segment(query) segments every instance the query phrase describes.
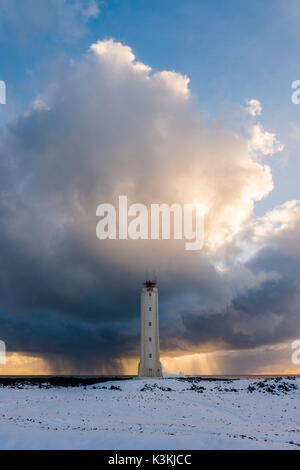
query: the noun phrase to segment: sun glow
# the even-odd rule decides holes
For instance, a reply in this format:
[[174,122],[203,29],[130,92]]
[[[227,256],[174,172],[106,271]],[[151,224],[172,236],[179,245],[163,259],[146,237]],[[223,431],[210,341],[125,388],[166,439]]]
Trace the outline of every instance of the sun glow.
[[45,360],[39,357],[21,354],[21,353],[14,352],[12,353],[6,353],[6,364],[0,364],[0,375],[49,375],[52,373],[51,369]]

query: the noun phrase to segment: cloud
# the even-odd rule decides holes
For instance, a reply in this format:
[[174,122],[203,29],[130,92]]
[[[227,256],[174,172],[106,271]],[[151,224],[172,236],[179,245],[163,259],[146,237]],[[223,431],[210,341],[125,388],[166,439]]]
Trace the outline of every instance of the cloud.
[[[273,210],[260,220],[260,225],[264,228],[258,231],[254,229],[255,238],[252,240],[256,247],[256,252],[238,271],[236,266],[223,274],[223,283],[228,276],[232,277],[232,282],[237,282],[241,277],[238,272],[248,272],[252,279],[258,281],[261,276],[261,282],[251,284],[248,279],[246,290],[238,288],[235,294],[226,306],[211,309],[203,305],[200,300],[194,303],[194,311],[182,308],[181,317],[183,326],[165,337],[165,343],[171,351],[176,348],[171,339],[176,337],[176,342],[180,349],[184,349],[187,337],[190,350],[196,351],[200,343],[203,351],[210,350],[212,345],[214,349],[241,350],[269,347],[284,343],[288,344],[291,339],[300,337],[299,309],[300,297],[300,279],[299,275],[300,253],[299,235],[300,231],[300,220],[299,205],[291,202]],[[290,360],[290,355],[285,357],[285,364]],[[257,365],[257,371],[263,363],[264,357],[262,363]]]
[[295,229],[300,217],[300,201],[294,200],[292,201],[288,201],[265,214],[263,217],[258,218],[252,226],[250,232],[252,241],[257,245],[260,243],[264,245],[270,243],[272,237],[277,237],[282,236],[285,232],[289,232],[292,228]]
[[49,40],[49,33],[56,39],[62,39],[67,42],[71,42],[84,36],[88,32],[87,25],[90,20],[97,17],[100,13],[98,2],[95,0],[89,0],[85,1],[79,0],[74,1],[64,0],[23,0],[20,2],[17,0],[1,0],[0,5],[0,41],[14,41],[16,38],[22,42],[39,37],[39,41],[44,37]]
[[90,2],[89,3],[84,5],[79,2],[80,3],[76,3],[76,7],[79,8],[79,9],[83,16],[89,19],[92,18],[97,18],[100,13],[100,9],[97,0],[90,0]]
[[261,115],[263,109],[260,101],[256,99],[251,99],[246,102],[247,106],[247,110],[252,117],[255,117]]
[[[156,270],[161,290],[162,349],[168,351],[210,348],[215,344],[242,349],[280,341],[294,333],[289,322],[295,317],[294,311],[286,312],[284,299],[297,297],[297,290],[289,285],[289,259],[282,249],[267,254],[254,238],[256,223],[253,206],[273,189],[271,169],[261,161],[264,156],[280,150],[274,135],[260,129],[260,137],[251,141],[223,126],[208,126],[202,113],[197,107],[189,90],[189,78],[173,71],[152,72],[151,67],[137,61],[130,47],[108,38],[93,44],[85,55],[76,61],[68,61],[57,69],[54,80],[31,106],[29,111],[7,128],[5,136],[0,143],[1,163],[0,247],[2,255],[2,269],[0,275],[1,320],[5,326],[2,330],[10,351],[39,355],[50,363],[55,371],[67,364],[70,370],[101,371],[109,364],[114,371],[122,357],[136,357],[138,352],[139,290],[147,270]],[[205,247],[201,254],[187,255],[184,251],[184,241],[99,241],[96,237],[96,207],[103,202],[116,204],[121,193],[127,195],[130,203],[200,203],[206,208]],[[241,262],[244,244],[252,245],[253,259]],[[274,261],[283,256],[287,271]],[[274,294],[282,293],[282,301],[274,301]],[[265,241],[266,245],[273,240],[270,235]],[[276,230],[271,231],[276,240]]]
[[249,151],[256,155],[263,155],[265,156],[274,154],[283,151],[284,147],[278,140],[275,134],[265,131],[262,125],[259,123],[252,126],[251,133],[251,139],[249,142]]
[[[266,131],[263,127],[261,123],[256,122],[249,127],[250,136],[249,142],[248,144],[249,148],[249,152],[255,157],[268,156],[284,151],[284,145],[280,143],[275,134]],[[256,99],[251,99],[246,102],[247,106],[246,111],[254,118],[260,116],[262,112],[262,105],[260,101]]]

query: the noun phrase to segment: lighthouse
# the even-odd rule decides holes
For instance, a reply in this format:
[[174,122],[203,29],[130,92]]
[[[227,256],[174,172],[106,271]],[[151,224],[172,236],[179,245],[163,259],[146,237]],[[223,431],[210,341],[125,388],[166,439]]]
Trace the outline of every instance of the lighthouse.
[[158,289],[155,281],[149,280],[144,283],[144,286],[141,291],[141,338],[140,361],[138,371],[139,377],[162,377],[162,367],[160,361],[159,334],[158,302]]

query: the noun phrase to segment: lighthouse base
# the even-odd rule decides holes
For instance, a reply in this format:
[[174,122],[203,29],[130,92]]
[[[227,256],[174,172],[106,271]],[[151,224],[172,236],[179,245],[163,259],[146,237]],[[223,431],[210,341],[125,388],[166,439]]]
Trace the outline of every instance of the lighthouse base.
[[158,377],[163,377],[161,363],[157,364],[157,367],[146,367],[141,364],[141,362],[140,361],[138,368],[138,376],[140,377],[144,377],[148,378],[155,377],[160,378]]

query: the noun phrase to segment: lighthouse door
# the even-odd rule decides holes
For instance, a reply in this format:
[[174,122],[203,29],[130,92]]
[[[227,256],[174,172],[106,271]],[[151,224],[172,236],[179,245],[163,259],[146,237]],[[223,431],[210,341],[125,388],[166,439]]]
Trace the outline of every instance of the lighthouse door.
[[149,369],[149,377],[152,377],[154,375],[152,373],[152,369]]

